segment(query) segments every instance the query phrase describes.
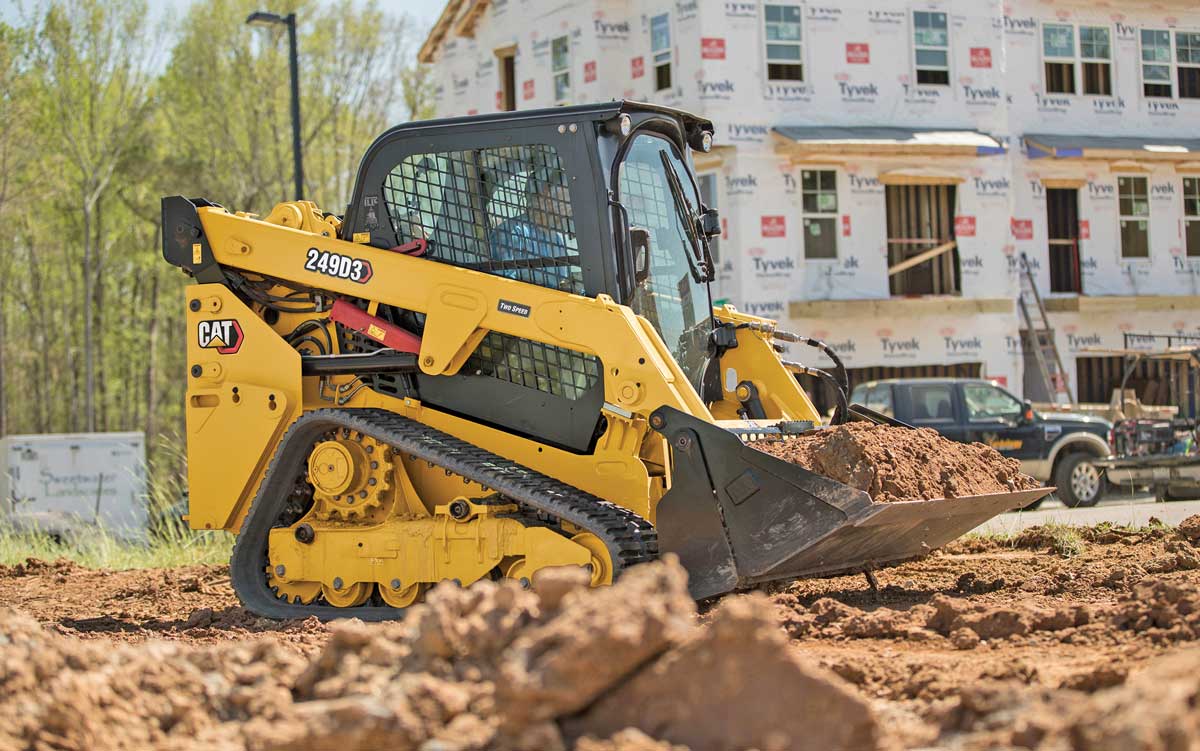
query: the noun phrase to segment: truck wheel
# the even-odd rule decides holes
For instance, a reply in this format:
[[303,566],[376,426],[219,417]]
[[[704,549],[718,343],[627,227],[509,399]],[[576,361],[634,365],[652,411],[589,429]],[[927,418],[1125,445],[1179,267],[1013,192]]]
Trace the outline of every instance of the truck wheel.
[[1101,498],[1104,485],[1104,480],[1101,470],[1093,464],[1094,457],[1087,453],[1075,452],[1062,458],[1054,472],[1054,480],[1059,498],[1067,507],[1094,507]]

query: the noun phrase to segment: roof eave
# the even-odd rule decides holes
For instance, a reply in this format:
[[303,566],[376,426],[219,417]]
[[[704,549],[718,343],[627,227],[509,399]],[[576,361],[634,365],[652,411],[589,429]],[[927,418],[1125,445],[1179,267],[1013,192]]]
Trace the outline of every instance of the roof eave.
[[464,1],[465,0],[447,0],[446,6],[431,30],[418,52],[417,58],[419,62],[428,64],[433,62],[437,49],[453,24]]

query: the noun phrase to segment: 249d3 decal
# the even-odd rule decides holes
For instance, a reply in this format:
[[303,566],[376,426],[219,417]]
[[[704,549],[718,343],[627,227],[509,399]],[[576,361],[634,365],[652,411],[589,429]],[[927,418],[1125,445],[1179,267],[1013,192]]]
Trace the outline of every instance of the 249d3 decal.
[[304,269],[327,275],[335,278],[344,279],[358,283],[366,283],[373,275],[373,269],[369,261],[362,259],[358,259],[336,253],[310,248],[307,252],[307,258]]

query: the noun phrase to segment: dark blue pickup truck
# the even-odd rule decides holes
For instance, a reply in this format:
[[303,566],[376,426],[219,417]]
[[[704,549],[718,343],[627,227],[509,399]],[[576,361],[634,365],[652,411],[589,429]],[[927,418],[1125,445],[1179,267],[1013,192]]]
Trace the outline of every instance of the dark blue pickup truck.
[[850,401],[918,427],[928,427],[953,440],[964,442],[980,442],[994,447],[1006,456],[1019,459],[1024,472],[1047,484],[1058,486],[1057,495],[1067,506],[1094,506],[1102,496],[1105,485],[1103,470],[1094,463],[1110,455],[1108,439],[1112,423],[1096,417],[1066,413],[1039,414],[1028,404],[988,380],[943,378],[915,378],[872,381],[857,385],[853,390]]

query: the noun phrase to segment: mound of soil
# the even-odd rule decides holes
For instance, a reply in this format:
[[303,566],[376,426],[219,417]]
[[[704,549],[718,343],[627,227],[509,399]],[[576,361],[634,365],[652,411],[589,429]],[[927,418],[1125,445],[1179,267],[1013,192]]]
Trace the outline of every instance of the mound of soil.
[[331,750],[380,747],[410,750],[679,751],[722,748],[773,751],[794,748],[947,751],[1017,748],[1041,751],[1166,751],[1200,748],[1200,532],[1200,516],[1172,528],[1073,527],[1070,551],[1058,542],[1062,528],[1033,529],[1015,538],[967,538],[919,560],[876,572],[878,589],[856,575],[770,585],[767,594],[729,596],[699,617],[685,592],[682,572],[668,562],[637,568],[608,590],[582,591],[580,577],[553,571],[536,579],[534,592],[487,581],[465,590],[443,585],[401,622],[388,624],[279,622],[256,618],[238,607],[223,566],[113,572],[39,560],[0,569],[0,602],[22,611],[0,609],[0,749]]
[[779,458],[868,493],[874,501],[884,503],[962,497],[1033,489],[1041,486],[1035,479],[1021,473],[1018,460],[1005,457],[991,447],[978,443],[965,444],[952,441],[927,428],[911,429],[861,422],[852,422],[781,439],[753,442],[752,446]]
[[370,625],[352,621],[335,625],[323,650],[309,658],[270,639],[207,647],[157,641],[116,646],[52,635],[27,616],[5,608],[0,613],[0,748],[75,749],[251,749],[267,751],[365,748],[524,751],[671,751],[678,744],[698,751],[735,748],[785,749],[807,744],[833,750],[879,749],[879,727],[869,704],[841,680],[791,652],[769,601],[762,596],[735,598],[715,611],[707,627],[699,627],[681,566],[672,560],[634,568],[613,587],[589,591],[580,572],[545,572],[534,581],[541,595],[509,582],[481,582],[465,590],[444,583],[400,622]]

